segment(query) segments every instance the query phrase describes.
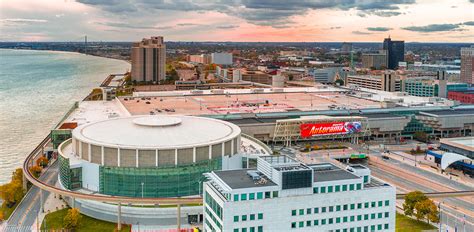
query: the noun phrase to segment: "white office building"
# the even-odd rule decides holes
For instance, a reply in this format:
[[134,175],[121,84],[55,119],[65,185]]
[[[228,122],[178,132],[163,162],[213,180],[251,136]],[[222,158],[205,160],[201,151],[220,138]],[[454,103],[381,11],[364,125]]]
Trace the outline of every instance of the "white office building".
[[222,65],[232,65],[233,63],[233,57],[232,53],[211,53],[211,62],[215,64]]
[[206,174],[209,180],[204,183],[204,231],[248,232],[277,231],[317,231],[340,232],[395,231],[395,187],[370,177],[370,170],[360,165],[348,166],[345,170],[329,163],[325,163],[306,165],[286,156],[262,156],[257,159],[257,169],[252,170],[248,169],[217,171]]

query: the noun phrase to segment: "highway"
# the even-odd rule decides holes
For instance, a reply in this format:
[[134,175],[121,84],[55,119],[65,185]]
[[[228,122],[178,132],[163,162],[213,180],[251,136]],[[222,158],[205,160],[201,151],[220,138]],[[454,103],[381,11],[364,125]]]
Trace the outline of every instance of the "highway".
[[[22,201],[18,206],[7,222],[7,225],[5,229],[5,232],[31,231],[32,229],[36,229],[35,221],[40,210],[40,188],[33,185],[27,193]],[[47,170],[39,179],[51,185],[55,185],[57,181],[58,169],[58,162],[54,162]],[[50,193],[46,191],[42,191],[43,195],[44,202]]]

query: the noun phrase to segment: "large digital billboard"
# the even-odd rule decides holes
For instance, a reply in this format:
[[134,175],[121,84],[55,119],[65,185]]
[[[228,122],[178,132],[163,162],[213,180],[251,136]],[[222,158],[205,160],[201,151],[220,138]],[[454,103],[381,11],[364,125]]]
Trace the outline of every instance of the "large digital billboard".
[[300,134],[302,138],[314,137],[319,136],[327,135],[344,134],[351,134],[360,132],[362,130],[362,126],[361,122],[340,122],[318,123],[308,123],[300,125]]

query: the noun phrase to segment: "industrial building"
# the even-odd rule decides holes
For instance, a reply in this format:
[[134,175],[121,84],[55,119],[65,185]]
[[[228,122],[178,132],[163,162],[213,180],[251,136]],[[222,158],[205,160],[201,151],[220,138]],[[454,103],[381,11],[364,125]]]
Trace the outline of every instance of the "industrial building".
[[131,51],[131,76],[133,81],[157,84],[161,81],[166,79],[166,69],[165,65],[166,61],[166,45],[164,44],[164,40],[162,36],[157,36],[150,39],[145,38],[140,42],[133,43]]
[[206,174],[209,180],[204,183],[204,231],[233,232],[295,231],[395,231],[395,187],[381,181],[371,176],[369,169],[361,165],[349,166],[345,168],[338,167],[330,163],[304,164],[286,156],[262,156],[257,159],[257,169],[250,169],[215,171]]
[[392,73],[387,72],[380,76],[364,75],[348,75],[346,79],[345,85],[351,87],[359,87],[371,89],[384,91],[393,92],[401,91],[401,80]]

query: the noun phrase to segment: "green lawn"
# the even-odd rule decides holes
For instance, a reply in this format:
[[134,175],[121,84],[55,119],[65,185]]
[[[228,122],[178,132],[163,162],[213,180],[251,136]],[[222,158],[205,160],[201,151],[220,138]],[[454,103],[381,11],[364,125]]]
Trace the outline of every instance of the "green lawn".
[[10,208],[7,207],[5,203],[3,203],[0,208],[0,210],[3,214],[4,220],[7,220],[15,209],[17,207],[18,203],[17,203]]
[[[78,232],[86,232],[90,231],[99,232],[110,232],[115,230],[116,224],[114,223],[103,221],[89,217],[83,214],[81,219],[80,226],[75,230]],[[59,229],[63,228],[63,219],[66,214],[68,209],[63,209],[58,211],[50,213],[46,216],[41,226],[41,229],[49,229],[47,230],[55,229]],[[124,232],[130,231],[130,225],[123,225],[121,231]]]
[[414,219],[408,217],[402,214],[397,213],[396,216],[396,232],[420,232],[423,230],[430,230],[435,229],[437,228],[425,222],[421,222]]

